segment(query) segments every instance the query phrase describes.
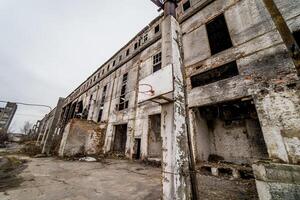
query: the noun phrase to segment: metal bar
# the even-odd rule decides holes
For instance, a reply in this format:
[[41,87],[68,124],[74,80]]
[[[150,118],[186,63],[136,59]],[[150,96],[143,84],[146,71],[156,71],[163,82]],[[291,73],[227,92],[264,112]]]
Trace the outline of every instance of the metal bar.
[[288,50],[290,55],[294,62],[297,68],[299,68],[300,66],[300,51],[299,47],[288,26],[274,1],[272,0],[263,0],[264,3],[275,25],[275,26],[280,34],[282,39]]
[[[50,109],[51,112],[52,108],[50,106],[41,104],[33,104],[29,103],[17,102],[12,102],[10,103],[15,103],[21,105],[29,106],[42,107],[46,107]],[[0,100],[0,102],[4,103],[8,103],[10,101],[6,101]]]

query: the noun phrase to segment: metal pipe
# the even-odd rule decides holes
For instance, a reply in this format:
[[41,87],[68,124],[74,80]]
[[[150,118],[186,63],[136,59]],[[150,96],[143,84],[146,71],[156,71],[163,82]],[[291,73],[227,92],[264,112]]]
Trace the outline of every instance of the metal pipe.
[[[41,104],[33,104],[29,103],[17,102],[12,102],[10,103],[15,103],[21,105],[29,106],[42,107],[46,107],[50,109],[51,112],[52,108],[50,106]],[[10,101],[6,101],[0,100],[0,102],[4,103],[8,103]]]
[[296,68],[300,68],[300,50],[298,45],[285,20],[279,10],[277,6],[273,0],[263,0],[264,3],[274,23],[276,28],[281,36],[282,39],[284,43],[288,50],[288,51],[296,66]]

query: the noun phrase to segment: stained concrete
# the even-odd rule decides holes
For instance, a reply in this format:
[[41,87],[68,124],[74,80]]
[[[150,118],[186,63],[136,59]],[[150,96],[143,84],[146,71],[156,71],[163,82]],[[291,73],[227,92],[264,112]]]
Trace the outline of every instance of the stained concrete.
[[125,160],[108,160],[104,163],[96,162],[91,163],[85,162],[72,162],[60,160],[53,158],[44,158],[40,159],[32,158],[26,158],[28,161],[28,166],[20,175],[24,181],[19,187],[10,189],[4,192],[0,192],[0,199],[4,200],[88,200],[101,199],[105,200],[112,199],[116,200],[129,199],[144,199],[153,200],[160,199],[161,194],[160,179],[160,169],[142,165]]

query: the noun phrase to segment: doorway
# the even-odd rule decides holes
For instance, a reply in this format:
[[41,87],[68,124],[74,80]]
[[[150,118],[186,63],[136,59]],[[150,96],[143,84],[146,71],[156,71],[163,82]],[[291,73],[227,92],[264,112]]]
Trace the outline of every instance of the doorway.
[[156,158],[161,159],[162,151],[162,147],[161,128],[161,114],[157,114],[153,115],[150,115],[149,118],[148,144],[148,157],[151,158]]
[[141,157],[141,139],[139,138],[135,138],[135,141],[133,151],[134,152],[133,157],[134,159],[139,160]]
[[121,125],[116,125],[115,128],[115,132],[113,148],[113,152],[115,152],[125,154],[126,147],[127,135],[127,124],[123,124]]

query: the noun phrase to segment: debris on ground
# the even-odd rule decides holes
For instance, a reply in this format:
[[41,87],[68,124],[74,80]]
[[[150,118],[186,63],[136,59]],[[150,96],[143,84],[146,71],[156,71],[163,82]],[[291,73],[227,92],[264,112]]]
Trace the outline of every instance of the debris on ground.
[[38,154],[32,157],[37,158],[43,158],[48,156],[45,154]]
[[98,160],[92,157],[82,157],[84,158],[80,158],[79,161],[91,162],[95,162]]
[[6,191],[7,189],[19,186],[23,181],[24,180],[20,177],[18,177],[18,174],[22,172],[26,167],[26,165],[23,165],[27,162],[25,160],[21,160],[15,157],[0,157],[0,192]]
[[39,154],[41,154],[41,150],[42,151],[40,146],[36,145],[36,142],[34,141],[27,141],[29,142],[25,142],[24,145],[20,151],[20,153],[27,155],[31,157],[33,157]]

